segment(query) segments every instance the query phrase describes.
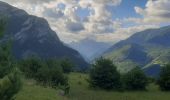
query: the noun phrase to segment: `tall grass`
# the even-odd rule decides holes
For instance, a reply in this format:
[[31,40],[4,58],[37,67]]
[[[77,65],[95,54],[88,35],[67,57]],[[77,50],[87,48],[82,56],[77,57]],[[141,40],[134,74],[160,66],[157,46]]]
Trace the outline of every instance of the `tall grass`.
[[128,92],[124,92],[106,91],[97,89],[97,90],[90,89],[86,80],[89,77],[85,74],[75,73],[71,73],[69,76],[69,82],[71,86],[70,94],[67,96],[63,96],[59,95],[60,91],[61,90],[56,90],[46,87],[47,88],[40,86],[36,85],[35,82],[28,80],[25,81],[24,87],[22,91],[17,95],[16,100],[170,100],[170,92],[161,92],[158,87],[157,85],[151,84],[147,87],[148,91],[144,91]]

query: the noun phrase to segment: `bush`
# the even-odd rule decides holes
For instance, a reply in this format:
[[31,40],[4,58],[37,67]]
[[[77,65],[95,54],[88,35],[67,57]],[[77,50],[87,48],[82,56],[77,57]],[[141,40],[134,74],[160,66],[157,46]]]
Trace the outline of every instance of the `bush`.
[[29,58],[24,60],[20,62],[20,67],[22,71],[25,75],[28,78],[32,78],[36,80],[36,81],[42,85],[46,86],[47,85],[51,87],[55,88],[59,85],[63,85],[68,84],[68,80],[66,76],[63,72],[63,70],[60,64],[60,61],[53,59],[47,60],[43,60],[37,57],[32,57],[34,58]]
[[120,88],[121,87],[120,76],[120,75],[116,69],[116,67],[112,62],[111,60],[105,59],[103,58],[98,59],[95,63],[95,64],[92,65],[92,69],[90,71],[89,80],[90,86],[94,87],[98,87],[103,89],[112,90],[112,89],[116,90]]
[[40,68],[46,65],[45,64],[40,58],[33,56],[35,57],[32,57],[22,60],[18,63],[20,63],[20,68],[23,73],[24,71],[25,76],[29,78],[35,78],[37,73],[39,69]]
[[161,89],[161,90],[166,91],[170,91],[170,64],[167,65],[161,69],[160,74],[160,76],[158,80],[158,83]]
[[144,72],[138,67],[135,68],[124,75],[123,76],[123,81],[122,81],[124,85],[124,88],[128,90],[145,90],[147,85],[148,85],[148,80]]
[[13,100],[16,93],[17,94],[18,93],[22,86],[22,84],[20,76],[18,69],[16,69],[8,75],[4,77],[4,78],[0,80],[0,96],[1,100]]
[[[11,67],[12,60],[11,51],[11,45],[10,41],[6,42],[0,42],[0,78],[2,78],[6,75],[12,70],[9,70],[13,68],[9,68]],[[6,22],[5,18],[4,18],[0,16],[0,37],[1,39],[4,35],[4,31],[6,26]]]
[[36,76],[36,80],[37,80],[45,85],[45,84],[49,84],[48,85],[55,88],[56,87],[59,85],[66,85],[68,83],[68,79],[67,78],[64,74],[61,67],[57,61],[53,60],[48,60],[46,66],[41,67],[38,71],[38,72]]
[[2,78],[10,72],[12,68],[11,69],[12,66],[11,65],[13,61],[12,60],[11,53],[10,48],[11,50],[10,45],[9,43],[5,44],[1,44],[0,49],[0,78]]
[[[15,66],[16,68],[16,64],[13,63],[11,55],[11,44],[9,43],[1,43],[0,46],[0,100],[12,100],[14,99],[14,95],[19,92],[20,88],[21,90],[21,85],[22,83],[20,79],[19,71],[16,69],[12,71],[12,68],[13,70]],[[0,38],[5,34],[3,34],[4,32],[6,21],[4,21],[4,20],[0,18]]]
[[61,66],[63,70],[64,73],[70,73],[73,69],[74,66],[72,62],[68,59],[65,59],[61,60]]

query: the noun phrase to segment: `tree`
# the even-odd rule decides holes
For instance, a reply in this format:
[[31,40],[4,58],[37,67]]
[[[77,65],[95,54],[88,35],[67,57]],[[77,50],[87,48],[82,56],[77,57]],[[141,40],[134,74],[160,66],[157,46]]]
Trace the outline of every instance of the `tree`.
[[33,57],[30,57],[26,59],[20,61],[20,67],[21,71],[25,74],[26,77],[31,78],[35,78],[37,73],[40,67],[41,68],[43,66],[45,66],[44,60],[43,62],[39,57],[31,56]]
[[[0,78],[2,78],[9,73],[11,68],[10,69],[12,61],[11,52],[11,43],[10,42],[6,43],[3,42],[3,44],[1,41],[0,46]],[[6,26],[6,20],[5,19],[0,17],[0,37],[1,39],[4,35],[4,31]]]
[[4,44],[1,44],[0,49],[0,78],[2,78],[10,72],[12,68],[11,69],[12,66],[11,65],[13,61],[12,62],[11,50],[10,52],[11,48],[11,45],[8,43]]
[[124,88],[128,90],[145,90],[147,85],[148,85],[148,80],[144,72],[138,67],[135,68],[127,73],[123,76],[123,80]]
[[74,66],[72,62],[68,59],[66,58],[67,59],[63,59],[61,62],[61,66],[63,69],[64,74],[65,73],[69,73],[73,70],[73,66]]
[[55,88],[59,85],[63,85],[68,84],[68,80],[66,75],[63,72],[63,70],[60,64],[59,60],[51,59],[47,60],[43,60],[37,57],[30,57],[32,58],[28,58],[24,60],[20,61],[20,66],[21,70],[27,78],[31,78],[35,79],[38,83],[45,86],[49,86]]
[[[3,100],[12,100],[14,99],[14,95],[19,92],[19,91],[21,88],[21,84],[22,84],[18,69],[14,68],[16,67],[16,64],[11,60],[13,60],[11,54],[11,44],[10,42],[6,43],[2,43],[1,41],[0,46],[0,99]],[[0,36],[1,38],[4,34],[2,33],[4,33],[5,25],[6,24],[4,20],[2,19],[0,19]]]
[[21,88],[22,84],[20,76],[18,69],[16,69],[14,70],[2,79],[0,81],[0,94],[1,100],[13,100],[16,93],[18,93]]
[[160,72],[160,76],[158,80],[158,83],[161,89],[161,90],[166,91],[170,91],[170,64],[167,64],[164,68],[163,66]]
[[56,69],[58,68],[53,67],[50,71],[50,77],[51,81],[50,79],[51,83],[51,86],[55,88],[59,85],[68,85],[68,79],[64,74],[62,71],[58,70]]
[[102,58],[98,59],[95,63],[94,65],[93,63],[91,70],[90,69],[89,80],[90,86],[94,87],[98,87],[103,89],[107,89],[108,90],[113,89],[115,90],[120,88],[121,87],[120,76],[119,72],[117,71],[116,67],[112,62],[112,61],[107,59]]
[[44,85],[48,85],[47,84],[52,87],[55,88],[59,85],[64,85],[68,84],[68,80],[66,76],[65,76],[63,72],[62,67],[61,67],[59,62],[55,60],[48,60],[47,62],[46,60],[46,65],[42,66],[43,67],[39,68],[36,76],[36,80],[44,84]]
[[0,81],[0,96],[1,100],[13,100],[15,95],[16,94],[18,93],[22,86],[22,84],[19,71],[17,70],[19,69],[14,69],[14,71],[9,74],[2,79]]
[[43,85],[47,85],[48,84],[49,86],[50,82],[49,84],[50,80],[50,77],[49,79],[50,75],[50,68],[49,70],[48,66],[41,66],[43,67],[39,68],[36,74],[36,76],[34,76],[34,79]]

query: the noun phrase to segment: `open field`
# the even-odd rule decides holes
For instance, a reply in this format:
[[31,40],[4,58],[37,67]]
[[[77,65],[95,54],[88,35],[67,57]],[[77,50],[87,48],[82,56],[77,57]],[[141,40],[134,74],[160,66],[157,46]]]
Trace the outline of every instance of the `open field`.
[[75,73],[71,73],[69,76],[69,81],[71,86],[70,95],[66,97],[60,96],[59,93],[60,93],[59,90],[55,90],[50,88],[45,88],[41,86],[36,85],[34,81],[24,81],[24,85],[23,88],[20,93],[16,96],[16,100],[170,100],[170,92],[161,92],[158,87],[152,84],[153,85],[148,86],[148,91],[138,92],[118,92],[99,90],[93,90],[88,88],[88,84],[86,81],[87,76],[85,74]]

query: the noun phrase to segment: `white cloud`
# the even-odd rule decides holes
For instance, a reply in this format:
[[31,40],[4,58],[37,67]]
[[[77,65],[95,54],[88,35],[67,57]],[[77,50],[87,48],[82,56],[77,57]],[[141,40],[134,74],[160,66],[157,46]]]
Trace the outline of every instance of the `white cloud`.
[[148,23],[146,22],[151,23],[159,23],[170,22],[170,0],[148,0],[146,6],[147,7],[143,9],[139,7],[135,7],[135,11],[139,14],[143,16],[144,18],[143,17],[143,22]]
[[[158,25],[145,23],[151,21],[151,22],[155,21],[156,22],[169,21],[170,16],[168,19],[169,13],[169,0],[159,0],[155,1],[149,0],[146,5],[146,6],[145,10],[139,7],[135,7],[136,12],[144,17],[145,18],[130,18],[112,20],[112,14],[115,12],[111,12],[106,8],[109,6],[114,6],[112,7],[118,6],[121,4],[122,0],[1,0],[9,3],[17,7],[25,10],[30,14],[36,15],[37,16],[46,18],[51,26],[53,30],[55,30],[60,38],[65,42],[78,41],[84,38],[88,37],[92,37],[98,41],[111,42],[116,42],[126,38],[132,35],[133,33],[141,31],[148,28],[153,28],[158,27]],[[83,17],[83,20],[76,12],[80,9],[88,10],[89,14]],[[123,25],[128,23],[135,23],[135,25],[126,27]]]
[[43,13],[44,16],[47,17],[51,17],[56,19],[60,18],[64,16],[64,12],[62,10],[55,8],[57,9],[54,9],[46,8]]
[[[57,32],[61,39],[67,42],[68,41],[67,36],[70,40],[74,40],[76,38],[70,38],[70,36],[76,37],[77,41],[79,37],[81,40],[83,37],[85,38],[91,35],[99,34],[112,33],[114,29],[112,29],[116,26],[117,28],[117,26],[111,17],[111,12],[109,12],[106,8],[106,6],[116,6],[120,4],[122,0],[2,0],[9,3],[15,6],[25,10],[30,14],[37,15],[35,16],[45,17],[49,22],[53,29]],[[85,16],[83,20],[77,15],[76,11],[81,8],[82,9],[89,9],[89,16]],[[62,8],[57,7],[62,4],[66,7]]]
[[96,36],[96,40],[98,41],[103,40],[105,42],[114,42],[114,43],[119,41],[122,40],[123,40],[129,37],[133,34],[137,32],[139,32],[149,28],[158,28],[158,26],[156,25],[138,25],[136,26],[124,28],[120,27],[122,28],[118,28],[117,31],[116,29],[114,33],[106,34],[108,35],[103,34],[99,34]]

